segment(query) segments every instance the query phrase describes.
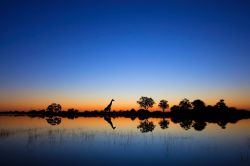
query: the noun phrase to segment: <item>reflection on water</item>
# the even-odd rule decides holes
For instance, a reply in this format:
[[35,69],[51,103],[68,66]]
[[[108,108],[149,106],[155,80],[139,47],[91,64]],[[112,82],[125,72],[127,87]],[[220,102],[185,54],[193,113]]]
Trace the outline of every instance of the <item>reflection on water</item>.
[[163,129],[167,129],[169,124],[169,121],[167,119],[166,121],[164,117],[163,120],[160,121],[159,124],[162,130]]
[[110,116],[108,115],[104,115],[104,120],[108,122],[112,128],[113,129],[117,128],[115,127],[114,127]]
[[61,122],[61,118],[59,117],[54,116],[46,118],[47,122],[52,125],[59,125]]
[[45,118],[13,117],[0,116],[0,145],[1,165],[100,165],[199,165],[250,165],[250,135],[249,130],[250,120],[243,120],[239,121],[235,124],[227,124],[225,129],[219,126],[226,125],[220,122],[220,125],[199,120],[186,120],[162,118],[152,118],[143,120],[126,118],[114,118],[107,116],[100,118],[80,118],[72,119],[56,117]]
[[138,130],[139,128],[142,133],[151,132],[153,131],[155,127],[154,123],[149,121],[146,119],[146,120],[139,122],[141,123],[137,126]]
[[205,130],[206,124],[207,123],[201,120],[198,120],[194,122],[193,127],[194,129],[198,131],[202,131],[204,128]]
[[180,124],[180,125],[183,129],[188,130],[191,128],[192,124],[193,121],[188,119],[185,119],[181,121]]

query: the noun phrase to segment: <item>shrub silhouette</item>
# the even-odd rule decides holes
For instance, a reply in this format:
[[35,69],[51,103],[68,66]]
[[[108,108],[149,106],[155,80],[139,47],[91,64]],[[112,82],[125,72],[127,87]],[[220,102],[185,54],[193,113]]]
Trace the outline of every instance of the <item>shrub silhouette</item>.
[[62,108],[60,104],[53,103],[51,104],[47,107],[47,111],[50,113],[57,113],[61,111],[62,109]]
[[169,105],[167,100],[161,100],[158,106],[163,110],[164,113],[165,109],[166,109],[170,106]]
[[136,110],[132,108],[130,111],[130,114],[136,114]]
[[152,106],[156,103],[155,102],[152,98],[142,96],[137,102],[140,106],[140,107],[146,109],[144,110],[148,110],[148,108],[154,107]]
[[139,128],[142,133],[151,132],[154,130],[155,126],[153,123],[154,122],[149,122],[146,118],[146,120],[139,122],[141,123],[137,126],[138,130]]
[[137,113],[136,110],[132,108],[129,113],[129,114],[131,117],[130,116],[131,120],[135,120],[137,116],[136,117]]
[[172,106],[170,110],[173,112],[178,112],[180,109],[180,107],[176,105]]
[[214,110],[214,107],[212,105],[208,105],[207,107],[206,105],[206,110],[210,111]]
[[77,109],[71,108],[69,109],[68,109],[67,113],[70,114],[77,114],[79,111]]
[[217,103],[216,104],[214,107],[219,110],[224,110],[228,109],[228,108],[223,99],[222,99]]
[[204,102],[202,100],[198,99],[196,100],[195,100],[191,103],[193,107],[194,110],[205,110],[206,107]]

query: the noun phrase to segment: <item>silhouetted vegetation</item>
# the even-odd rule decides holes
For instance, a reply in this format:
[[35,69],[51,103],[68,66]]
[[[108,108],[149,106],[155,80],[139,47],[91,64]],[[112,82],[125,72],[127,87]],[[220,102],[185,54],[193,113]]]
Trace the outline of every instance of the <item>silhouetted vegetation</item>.
[[167,100],[161,100],[158,106],[163,110],[164,113],[165,109],[166,109],[170,106],[169,105]]
[[216,109],[224,111],[228,109],[228,108],[223,99],[222,99],[217,103],[216,104],[214,107]]
[[[21,111],[4,112],[0,112],[0,115],[4,115],[21,116],[26,115],[32,117],[38,117],[45,118],[48,123],[53,125],[57,125],[61,123],[61,117],[66,117],[70,119],[81,117],[103,117],[105,121],[109,123],[113,129],[115,128],[112,123],[111,119],[117,117],[127,117],[134,121],[137,117],[140,120],[146,120],[151,117],[156,118],[162,118],[164,119],[158,123],[162,129],[168,128],[169,122],[163,118],[170,118],[173,123],[178,123],[183,129],[187,130],[192,127],[199,132],[205,128],[207,123],[215,123],[223,129],[225,129],[228,123],[236,123],[238,120],[250,118],[250,112],[245,110],[239,110],[233,107],[228,107],[223,99],[222,99],[215,104],[215,106],[207,105],[200,99],[194,100],[192,103],[186,98],[181,101],[178,106],[176,105],[171,107],[170,112],[160,111],[148,111],[147,109],[153,106],[154,102],[153,99],[146,97],[141,97],[139,101],[138,101],[144,109],[140,109],[138,110],[132,109],[129,111],[113,111],[107,112],[95,110],[96,111],[87,111],[81,112],[73,108],[63,111],[60,104],[53,103],[48,106],[46,110],[32,110],[27,112]],[[166,100],[161,100],[160,104],[162,109],[168,108],[168,104]],[[146,125],[148,121],[143,121],[142,125]]]
[[62,108],[60,104],[53,103],[47,107],[46,111],[50,112],[51,113],[56,113],[60,112]]
[[178,112],[180,109],[180,107],[176,105],[173,106],[169,109],[173,112]]
[[205,110],[206,107],[204,102],[202,100],[198,99],[196,100],[195,100],[192,102],[193,110],[197,110],[197,111],[201,110]]
[[189,100],[185,98],[181,101],[180,101],[179,105],[179,109],[182,111],[186,111],[191,109],[192,107],[192,106]]
[[146,109],[144,110],[148,110],[148,108],[154,107],[152,106],[156,103],[155,102],[152,98],[142,96],[139,100],[139,101],[136,102],[141,106],[139,107]]
[[135,109],[131,109],[129,113],[131,117],[130,116],[131,120],[135,120],[137,116],[137,113]]

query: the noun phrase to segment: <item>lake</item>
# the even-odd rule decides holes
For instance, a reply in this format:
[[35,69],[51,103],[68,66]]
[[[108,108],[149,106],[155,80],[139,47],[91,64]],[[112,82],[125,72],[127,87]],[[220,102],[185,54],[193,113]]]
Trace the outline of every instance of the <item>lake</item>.
[[86,165],[103,165],[107,166],[112,165],[210,165],[250,165],[250,119],[241,120],[236,123],[220,124],[222,123],[195,122],[193,121],[174,122],[167,118],[150,118],[146,120],[142,120],[130,118],[124,118],[80,117],[73,119],[63,118],[57,117],[45,118],[22,116],[0,116],[0,147],[1,165]]

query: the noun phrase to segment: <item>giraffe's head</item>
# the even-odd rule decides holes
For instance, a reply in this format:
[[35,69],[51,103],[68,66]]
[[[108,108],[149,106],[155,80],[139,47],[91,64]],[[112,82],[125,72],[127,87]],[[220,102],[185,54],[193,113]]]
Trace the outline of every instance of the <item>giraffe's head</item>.
[[111,101],[115,101],[113,98]]

